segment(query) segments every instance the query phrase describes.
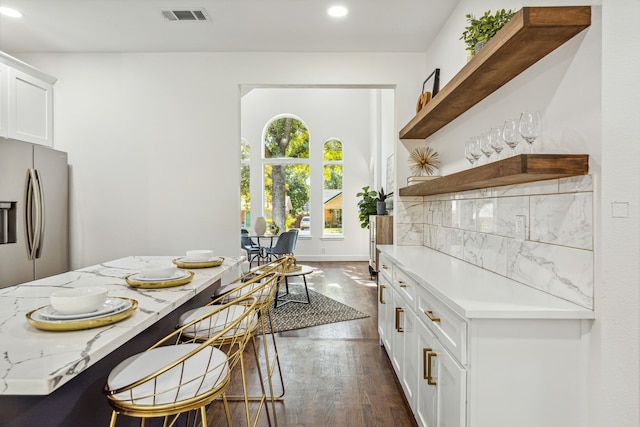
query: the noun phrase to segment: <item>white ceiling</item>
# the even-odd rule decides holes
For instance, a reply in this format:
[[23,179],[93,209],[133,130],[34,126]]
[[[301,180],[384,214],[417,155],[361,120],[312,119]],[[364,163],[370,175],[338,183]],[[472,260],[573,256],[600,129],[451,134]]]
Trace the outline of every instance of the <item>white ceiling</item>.
[[[47,52],[196,52],[200,51],[305,52],[423,52],[457,3],[452,0],[165,0],[0,0],[0,6],[13,7],[25,15],[19,19],[0,17],[0,50],[8,53]],[[204,8],[212,21],[202,22],[171,22],[162,17],[162,10],[186,10]],[[351,12],[343,19],[331,19],[326,13],[327,7],[337,3],[347,6]]]

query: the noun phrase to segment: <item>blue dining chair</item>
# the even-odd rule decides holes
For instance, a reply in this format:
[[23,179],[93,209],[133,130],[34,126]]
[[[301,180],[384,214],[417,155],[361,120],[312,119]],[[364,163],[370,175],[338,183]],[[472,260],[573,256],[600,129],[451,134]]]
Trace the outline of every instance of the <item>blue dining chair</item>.
[[291,255],[293,257],[298,235],[298,229],[291,229],[279,235],[276,243],[273,247],[269,248],[265,248],[265,254],[269,260],[276,259],[286,255]]
[[249,232],[245,229],[241,229],[241,248],[244,249],[247,253],[249,264],[251,266],[254,260],[260,261],[261,249],[259,245],[254,242],[249,236]]

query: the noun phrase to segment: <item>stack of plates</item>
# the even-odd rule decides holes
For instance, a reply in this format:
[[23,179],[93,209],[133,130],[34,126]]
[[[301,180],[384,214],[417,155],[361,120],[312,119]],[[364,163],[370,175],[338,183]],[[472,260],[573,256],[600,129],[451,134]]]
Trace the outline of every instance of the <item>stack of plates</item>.
[[178,280],[183,279],[189,276],[189,272],[182,270],[175,270],[171,275],[164,277],[146,277],[143,272],[134,274],[128,276],[130,280],[144,282],[164,282]]
[[126,282],[133,287],[147,289],[170,287],[182,285],[188,283],[192,280],[194,273],[190,271],[181,270],[177,270],[170,276],[157,278],[159,277],[152,278],[146,277],[141,273],[132,274],[126,277]]
[[136,309],[138,305],[137,301],[132,299],[126,298],[115,297],[113,298],[108,298],[103,305],[96,310],[87,313],[67,314],[58,312],[50,305],[39,308],[26,314],[26,316],[30,324],[39,329],[53,331],[69,331],[94,328],[118,322],[130,316]]
[[203,268],[216,267],[222,265],[224,261],[223,257],[214,256],[208,260],[200,261],[193,261],[186,257],[177,258],[172,261],[177,266],[183,268]]
[[131,302],[129,300],[118,298],[107,298],[104,304],[96,310],[86,313],[67,314],[58,312],[50,305],[43,307],[36,311],[37,315],[48,320],[69,321],[81,319],[86,319],[103,317],[125,310],[131,306]]

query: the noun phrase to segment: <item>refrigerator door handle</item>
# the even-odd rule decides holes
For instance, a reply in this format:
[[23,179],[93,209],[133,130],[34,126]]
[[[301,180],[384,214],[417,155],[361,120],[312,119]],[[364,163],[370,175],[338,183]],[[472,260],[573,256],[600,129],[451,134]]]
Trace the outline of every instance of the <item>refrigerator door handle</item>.
[[32,260],[37,257],[38,245],[41,237],[42,227],[42,208],[41,187],[39,181],[39,175],[36,169],[29,169],[28,172],[25,217],[27,239],[27,245],[28,259]]
[[35,171],[36,184],[35,188],[36,198],[36,209],[37,217],[36,215],[35,244],[35,258],[40,258],[42,249],[45,227],[45,209],[44,196],[41,177],[37,168]]
[[34,177],[34,169],[28,169],[27,182],[25,198],[25,222],[26,244],[28,259],[33,261],[34,253],[33,249],[35,242],[34,243],[33,215],[32,208],[33,210],[34,184],[33,185]]

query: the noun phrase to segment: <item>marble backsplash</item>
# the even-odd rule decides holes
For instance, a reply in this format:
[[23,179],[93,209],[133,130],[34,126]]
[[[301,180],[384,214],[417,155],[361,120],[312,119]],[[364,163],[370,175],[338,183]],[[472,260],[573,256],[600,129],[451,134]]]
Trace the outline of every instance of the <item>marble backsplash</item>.
[[593,254],[593,178],[588,175],[509,186],[423,197],[398,197],[394,206],[396,245],[423,245],[588,308],[593,308],[594,259]]

